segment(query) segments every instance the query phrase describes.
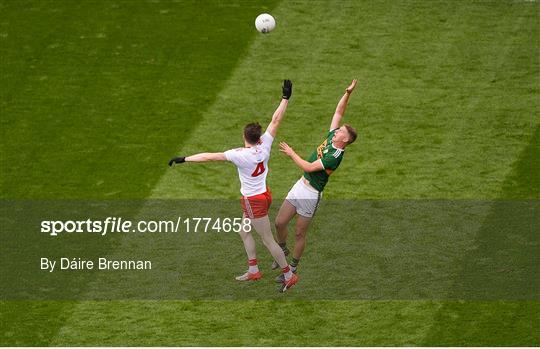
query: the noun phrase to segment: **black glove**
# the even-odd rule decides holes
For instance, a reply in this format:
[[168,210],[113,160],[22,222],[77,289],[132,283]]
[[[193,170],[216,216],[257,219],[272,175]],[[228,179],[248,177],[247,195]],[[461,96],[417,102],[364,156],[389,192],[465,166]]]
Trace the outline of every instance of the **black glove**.
[[181,164],[179,163],[184,163],[185,161],[185,157],[174,157],[176,158],[172,158],[168,163],[169,166],[172,167],[174,163]]
[[292,93],[292,83],[290,80],[286,79],[285,81],[284,79],[282,90],[283,95],[282,98],[287,100],[291,97]]

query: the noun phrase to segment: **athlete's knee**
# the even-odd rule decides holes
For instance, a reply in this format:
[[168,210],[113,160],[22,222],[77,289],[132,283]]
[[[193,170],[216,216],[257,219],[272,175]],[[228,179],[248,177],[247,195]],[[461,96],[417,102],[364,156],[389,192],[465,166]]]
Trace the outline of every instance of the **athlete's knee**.
[[277,230],[281,231],[287,228],[288,222],[280,219],[278,218],[276,218],[274,225]]
[[237,233],[239,233],[240,237],[244,240],[250,236],[252,234],[249,231],[241,230]]
[[264,239],[262,239],[263,245],[267,248],[269,249],[273,247],[272,240]]
[[306,239],[306,237],[305,233],[300,231],[296,231],[295,236],[296,241],[301,241]]
[[271,251],[275,249],[280,250],[279,246],[275,240],[271,236],[269,237],[264,237],[262,240],[263,244],[267,249]]

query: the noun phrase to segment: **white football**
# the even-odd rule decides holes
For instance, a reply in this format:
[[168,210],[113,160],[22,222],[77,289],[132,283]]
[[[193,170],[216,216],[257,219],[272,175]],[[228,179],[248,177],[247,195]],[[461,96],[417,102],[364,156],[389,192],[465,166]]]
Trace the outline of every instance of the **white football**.
[[276,25],[276,23],[274,17],[269,14],[265,13],[258,15],[255,21],[255,26],[258,31],[262,33],[268,33],[274,29]]

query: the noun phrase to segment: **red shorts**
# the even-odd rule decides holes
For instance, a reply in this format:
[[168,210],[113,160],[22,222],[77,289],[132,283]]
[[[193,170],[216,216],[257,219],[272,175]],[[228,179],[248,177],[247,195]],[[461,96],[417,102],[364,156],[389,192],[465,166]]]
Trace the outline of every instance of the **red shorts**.
[[270,207],[272,200],[271,192],[268,190],[264,193],[248,197],[242,196],[241,201],[242,208],[245,216],[249,218],[261,218],[268,215],[268,211]]

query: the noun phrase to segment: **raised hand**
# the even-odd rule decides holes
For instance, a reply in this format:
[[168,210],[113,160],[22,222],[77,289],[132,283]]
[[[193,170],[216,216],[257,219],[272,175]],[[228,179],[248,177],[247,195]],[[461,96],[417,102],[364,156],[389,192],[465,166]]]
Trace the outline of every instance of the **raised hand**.
[[355,88],[357,83],[357,79],[353,79],[350,85],[347,87],[346,92],[347,94],[351,94]]
[[282,90],[282,98],[287,100],[291,97],[292,93],[292,83],[290,80],[286,79],[285,81],[284,79]]

